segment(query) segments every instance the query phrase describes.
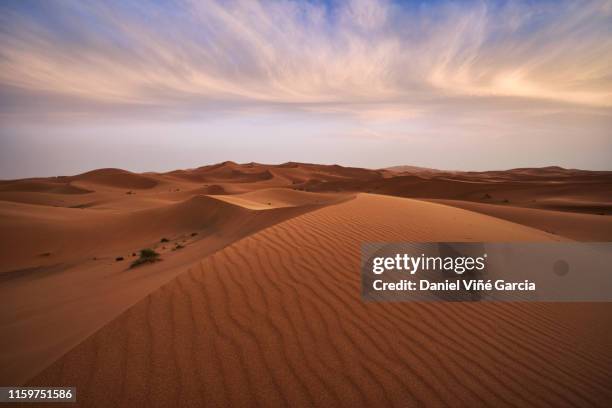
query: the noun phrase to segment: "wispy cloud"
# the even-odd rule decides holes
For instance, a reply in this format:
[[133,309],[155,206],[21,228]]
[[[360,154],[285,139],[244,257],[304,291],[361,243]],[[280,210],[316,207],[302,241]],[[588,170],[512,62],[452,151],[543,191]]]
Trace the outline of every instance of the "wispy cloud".
[[77,172],[95,166],[117,166],[135,170],[170,169],[229,159],[282,162],[287,160],[324,161],[375,167],[408,163],[430,167],[478,169],[550,164],[589,168],[610,168],[612,123],[612,0],[491,0],[261,0],[151,0],[147,1],[5,0],[0,3],[0,177]]
[[3,116],[30,113],[22,107],[32,102],[38,114],[156,113],[177,115],[214,110],[302,110],[352,113],[364,117],[410,115],[441,106],[461,108],[464,99],[484,100],[506,110],[514,97],[535,108],[542,102],[601,109],[612,108],[612,4],[609,0],[577,2],[438,2],[407,3],[366,0],[333,3],[285,1],[161,1],[138,4],[127,2],[106,3],[64,0],[60,1],[3,3],[0,34],[0,87]]

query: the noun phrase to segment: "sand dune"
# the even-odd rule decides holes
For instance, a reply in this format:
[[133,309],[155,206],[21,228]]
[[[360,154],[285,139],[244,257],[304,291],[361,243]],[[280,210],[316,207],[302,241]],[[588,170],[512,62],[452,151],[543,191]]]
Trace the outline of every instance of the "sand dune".
[[431,168],[415,166],[407,165],[401,165],[399,166],[394,166],[383,169],[389,171],[396,173],[414,174],[433,175],[435,174],[446,173],[445,171]]
[[287,189],[276,188],[272,189],[256,190],[251,192],[238,195],[216,195],[215,199],[242,206],[246,208],[255,209],[264,209],[275,208],[292,207],[308,205],[318,205],[333,204],[353,196],[350,194],[309,193]]
[[116,188],[129,189],[146,189],[154,187],[160,182],[153,178],[119,169],[112,169],[101,169],[92,171],[68,178],[72,182],[88,183]]
[[364,183],[350,181],[342,181],[319,184],[310,183],[308,191],[360,191],[414,198],[441,199],[448,199],[547,209],[592,213],[612,214],[612,198],[611,177],[590,182],[578,182],[568,181],[562,182],[517,180],[505,181],[491,180],[485,177],[466,179],[455,176],[451,178],[437,176],[433,178],[420,175],[403,175]]
[[[290,162],[278,165],[224,163],[187,170],[138,174],[116,169],[101,169],[75,176],[0,181],[0,384],[77,385],[82,406],[202,405],[333,405],[359,406],[372,405],[597,405],[612,398],[607,382],[612,367],[610,309],[607,305],[571,304],[371,304],[360,301],[358,264],[360,243],[370,241],[597,241],[610,239],[611,174],[555,168],[510,170],[505,172],[459,172],[403,170],[374,170]],[[128,268],[138,250],[148,246],[161,254],[162,261],[140,268]]]
[[[3,304],[0,313],[0,380],[21,382],[68,350],[145,295],[182,272],[182,268],[235,241],[268,226],[322,206],[304,197],[305,205],[273,208],[260,211],[240,206],[203,195],[196,195],[186,200],[178,202],[159,201],[155,207],[139,210],[80,209],[48,207],[0,201],[0,255],[2,262],[0,273],[0,296]],[[140,249],[150,247],[162,254],[163,262],[140,269],[129,269],[129,264]],[[44,344],[40,344],[40,338],[45,338]],[[344,196],[334,200],[351,198]]]
[[[0,200],[23,202],[41,205],[68,206],[78,206],[92,201],[92,195],[97,197],[105,193],[112,194],[119,189],[124,189],[126,194],[156,194],[170,200],[184,200],[194,194],[234,195],[263,189],[282,188],[315,192],[366,192],[416,198],[447,199],[595,214],[612,214],[612,172],[604,172],[564,169],[558,167],[515,169],[504,171],[472,172],[444,171],[403,166],[396,170],[374,170],[342,167],[335,165],[320,165],[290,162],[278,165],[268,165],[256,163],[238,164],[231,161],[189,170],[178,170],[161,174],[151,173],[137,174],[115,169],[101,169],[75,176],[0,182]],[[53,194],[77,192],[85,194]],[[113,195],[104,198],[116,199]]]
[[242,165],[232,162],[224,162],[216,165],[206,166],[191,170],[180,170],[169,173],[170,175],[191,181],[204,182],[225,182],[229,180],[233,183],[245,183],[269,180],[273,178],[274,176],[268,167],[262,167],[251,165]]
[[12,182],[0,183],[0,192],[23,192],[44,193],[67,194],[83,194],[92,192],[93,191],[77,187],[68,183],[48,181],[46,180],[42,181],[19,180]]
[[612,217],[593,214],[583,214],[571,212],[514,207],[455,200],[431,200],[433,201],[473,211],[525,225],[537,228],[544,231],[579,241],[586,241],[601,242],[612,241]]
[[[568,406],[599,405],[612,397],[608,382],[611,363],[608,306],[581,304],[474,304],[362,303],[360,296],[358,245],[364,241],[403,241],[557,240],[557,236],[483,215],[433,203],[373,195],[361,195],[353,200],[295,217],[239,241],[197,263],[100,330],[28,383],[32,385],[74,384],[81,392],[80,402],[85,406],[204,405],[396,406],[419,405],[453,406],[508,405]],[[589,323],[575,318],[580,312],[589,314]]]
[[472,172],[440,171],[402,166],[411,170],[403,171],[385,170],[383,177],[366,179],[347,179],[322,182],[312,180],[303,186],[310,191],[359,191],[415,198],[460,200],[502,205],[608,215],[612,214],[612,172],[575,170],[563,169],[559,167],[516,169],[504,171]]

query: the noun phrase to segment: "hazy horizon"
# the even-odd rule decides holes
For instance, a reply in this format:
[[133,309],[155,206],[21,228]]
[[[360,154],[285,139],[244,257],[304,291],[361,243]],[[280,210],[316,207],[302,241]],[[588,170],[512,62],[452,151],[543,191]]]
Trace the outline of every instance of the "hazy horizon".
[[572,1],[317,1],[214,1],[168,0],[105,3],[69,0],[65,1],[4,1],[0,6],[0,179],[77,174],[97,168],[115,167],[138,172],[191,168],[227,160],[276,164],[291,161],[373,168],[407,165],[454,170],[487,170],[549,166],[612,171],[612,0]]
[[476,172],[499,171],[507,171],[525,168],[539,168],[560,167],[569,170],[604,171],[610,171],[608,170],[578,169],[579,168],[566,168],[554,165],[532,167],[534,166],[524,166],[505,168],[495,168],[475,170],[471,169],[443,168],[438,168],[423,166],[417,166],[410,164],[396,164],[388,166],[376,167],[371,167],[355,166],[348,164],[344,164],[333,162],[326,163],[309,161],[309,162],[290,160],[279,162],[268,162],[223,160],[218,162],[202,163],[197,165],[184,167],[171,167],[154,170],[143,168],[127,168],[107,166],[88,168],[66,173],[58,174],[36,175],[14,178],[4,178],[0,177],[0,180],[7,181],[33,178],[58,177],[66,177],[74,176],[98,170],[109,169],[113,169],[124,170],[139,174],[153,173],[158,174],[163,174],[178,170],[193,170],[202,167],[211,166],[231,162],[241,165],[250,164],[252,163],[264,166],[276,166],[288,163],[293,163],[318,166],[337,165],[344,167],[360,168],[372,170],[379,170],[390,169],[396,167],[414,167],[427,170],[455,172]]

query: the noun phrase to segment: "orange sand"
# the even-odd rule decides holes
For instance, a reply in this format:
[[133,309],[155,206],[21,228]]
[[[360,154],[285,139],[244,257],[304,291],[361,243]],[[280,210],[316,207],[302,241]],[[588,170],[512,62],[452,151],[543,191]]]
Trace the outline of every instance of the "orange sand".
[[[609,240],[610,227],[610,203],[609,174],[553,169],[477,173],[372,170],[290,163],[276,166],[228,163],[163,174],[136,174],[108,168],[77,176],[0,182],[0,384],[77,386],[80,406],[312,405],[323,406],[491,405],[604,406],[612,400],[609,378],[612,373],[611,309],[608,304],[539,304],[363,303],[360,297],[359,248],[362,241],[508,241]],[[132,253],[149,246],[161,253],[162,262],[131,269]],[[402,197],[436,198],[437,202]]]

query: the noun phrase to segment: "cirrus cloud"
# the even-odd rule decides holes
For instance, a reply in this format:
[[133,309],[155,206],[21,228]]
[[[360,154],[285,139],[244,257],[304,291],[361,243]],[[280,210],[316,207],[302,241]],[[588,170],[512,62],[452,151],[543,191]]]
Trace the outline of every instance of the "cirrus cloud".
[[[250,132],[265,140],[293,139],[282,152],[252,151],[246,160],[288,161],[293,157],[319,162],[319,152],[332,146],[341,146],[349,137],[353,144],[350,156],[337,158],[339,162],[372,167],[406,163],[399,153],[407,146],[418,154],[421,166],[444,167],[450,159],[452,168],[553,164],[608,169],[612,152],[612,0],[559,1],[399,0],[306,1],[288,0],[181,0],[115,1],[53,0],[49,1],[3,1],[0,5],[0,139],[7,162],[40,143],[45,134],[81,135],[83,143],[105,134],[107,125],[123,129],[121,140],[139,140],[151,122],[162,123],[158,129],[190,129],[187,143],[221,147],[226,136],[239,140]],[[370,160],[373,143],[383,146],[376,162]],[[449,154],[439,163],[445,145],[467,155]],[[217,141],[198,140],[195,134],[218,134]],[[532,152],[524,161],[512,159],[523,155],[527,148]],[[493,154],[503,144],[504,156]],[[394,163],[382,162],[397,153]],[[175,167],[184,167],[179,156]],[[219,155],[208,160],[226,160]],[[584,152],[576,159],[575,150]]]
[[[222,108],[347,110],[386,114],[385,105],[397,113],[399,105],[408,112],[466,98],[497,98],[500,106],[505,107],[505,98],[524,98],[528,104],[542,101],[598,108],[612,107],[612,14],[610,1],[567,2],[452,3],[440,2],[405,3],[362,0],[335,3],[283,1],[264,2],[244,1],[179,1],[138,4],[121,2],[107,4],[78,1],[20,3],[4,5],[0,38],[0,87],[22,97],[49,100],[49,110],[70,112],[88,105],[91,115],[114,108],[139,112],[149,109],[175,114]],[[4,97],[3,107],[12,103]]]

